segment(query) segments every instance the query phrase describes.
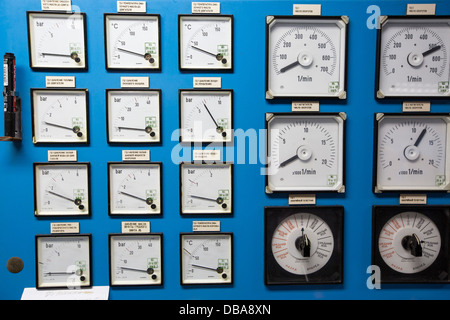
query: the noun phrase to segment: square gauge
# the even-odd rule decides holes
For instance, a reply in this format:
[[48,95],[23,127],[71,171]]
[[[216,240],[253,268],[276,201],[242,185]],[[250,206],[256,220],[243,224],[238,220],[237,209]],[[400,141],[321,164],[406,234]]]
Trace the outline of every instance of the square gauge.
[[321,16],[317,17],[295,16],[266,16],[266,99],[289,99],[293,98],[316,99],[332,98],[346,100],[347,38],[349,20],[347,16],[331,17]]
[[450,16],[420,16],[379,16],[380,26],[378,30],[377,64],[375,96],[377,100],[390,99],[415,99],[419,98],[436,99],[450,99],[449,83],[450,79]]
[[115,14],[109,13],[104,15],[105,45],[105,58],[107,70],[146,70],[148,71],[161,69],[161,50],[160,27],[160,15],[156,14],[127,14],[119,13]]

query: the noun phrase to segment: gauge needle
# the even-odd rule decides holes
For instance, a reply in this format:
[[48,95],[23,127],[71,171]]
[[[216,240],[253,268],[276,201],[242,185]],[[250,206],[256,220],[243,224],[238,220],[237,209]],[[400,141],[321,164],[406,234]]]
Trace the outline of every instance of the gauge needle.
[[441,49],[441,48],[440,44],[439,46],[436,46],[422,53],[423,58],[424,57],[437,51]]
[[73,128],[65,126],[58,124],[53,123],[45,121],[43,122],[48,125],[57,127],[65,129],[70,130],[77,134],[78,137],[81,137],[83,135],[81,131],[80,132],[81,128],[78,126],[74,126]]
[[152,205],[153,201],[153,199],[151,198],[147,198],[147,199],[136,196],[122,191],[119,191],[119,193],[123,194],[128,196],[145,202],[149,205]]
[[292,162],[298,158],[298,157],[299,156],[295,155],[290,158],[282,162],[279,166],[281,168]]
[[120,126],[116,127],[119,129],[131,130],[144,131],[149,134],[153,137],[155,134],[152,129],[152,127],[148,126],[144,128],[132,127]]
[[82,205],[82,200],[78,198],[74,200],[70,198],[63,195],[61,195],[52,191],[48,190],[47,192],[50,194],[54,195],[63,199],[65,199],[73,203],[78,206],[79,209],[82,210],[84,209],[84,205]]
[[41,53],[42,56],[50,56],[65,57],[73,59],[74,61],[78,63],[82,61],[81,60],[78,55],[78,54],[74,52],[74,53],[69,54],[65,54],[47,53]]
[[211,201],[216,202],[219,204],[222,204],[224,200],[220,197],[217,198],[217,199],[205,197],[193,195],[190,195],[190,197],[199,199]]
[[147,60],[151,63],[154,63],[155,61],[151,54],[147,53],[143,54],[136,52],[121,48],[117,48],[117,50],[131,54],[133,54],[141,57]]
[[202,102],[203,105],[207,111],[209,115],[213,121],[216,127],[217,132],[222,133],[222,136],[226,137],[226,132],[223,132],[223,127],[219,126],[216,121],[212,115],[205,102]]
[[153,274],[154,271],[153,268],[143,269],[139,269],[127,267],[119,267],[120,269],[133,271],[146,273],[149,274]]
[[289,70],[298,65],[300,65],[299,61],[297,59],[296,61],[280,69],[280,73],[283,73]]
[[213,56],[219,61],[220,61],[224,64],[228,63],[227,62],[227,59],[222,56],[224,55],[220,53],[218,54],[213,53],[197,47],[191,45],[192,48],[207,54]]
[[424,136],[426,132],[426,128],[425,127],[422,131],[414,144],[415,147],[417,147],[420,143]]
[[191,265],[191,266],[204,269],[211,270],[216,272],[220,274],[221,273],[223,273],[223,269],[222,267],[214,268],[200,265],[192,264]]

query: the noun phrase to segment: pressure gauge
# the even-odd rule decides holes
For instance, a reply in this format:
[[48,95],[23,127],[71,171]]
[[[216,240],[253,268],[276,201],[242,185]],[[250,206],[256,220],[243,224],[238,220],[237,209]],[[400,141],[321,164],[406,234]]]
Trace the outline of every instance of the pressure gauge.
[[343,282],[343,207],[339,206],[311,207],[265,207],[265,285],[294,284],[338,284]]
[[88,65],[87,60],[86,31],[86,13],[35,12],[27,12],[29,49],[30,65],[31,69],[56,69],[87,70]]
[[312,98],[317,99],[326,98],[346,99],[346,65],[348,20],[348,16],[336,17],[268,16],[266,22],[266,99],[287,98]]
[[108,169],[109,199],[109,215],[154,215],[162,213],[162,190],[161,186],[162,174],[162,163],[156,162],[149,163],[143,162],[108,162]]
[[91,254],[91,240],[92,236],[89,234],[60,234],[56,235],[35,235],[36,264],[36,289],[54,289],[58,288],[75,289],[88,287],[92,287]]
[[376,99],[383,99],[388,98],[397,99],[417,98],[444,99],[450,99],[449,85],[450,73],[449,63],[450,57],[450,16],[380,16],[380,28],[378,32],[378,63],[376,89]]
[[108,143],[161,143],[161,90],[157,89],[130,90],[128,89],[106,89],[107,113],[107,129]]
[[191,143],[199,142],[206,143],[224,143],[233,141],[233,118],[232,114],[233,104],[233,90],[195,90],[183,89],[179,91],[180,123],[180,142]]
[[161,70],[160,39],[160,15],[142,14],[109,14],[104,14],[105,42],[106,68],[109,70]]
[[147,233],[143,234],[110,234],[109,237],[110,286],[139,286],[162,285],[163,281],[162,274],[162,234],[156,233]]
[[449,283],[449,236],[450,208],[446,206],[435,205],[419,206],[410,206],[403,205],[399,206],[373,206],[372,263],[380,268],[380,283]]
[[233,210],[233,165],[229,163],[219,164],[180,163],[180,204],[181,214],[231,214]]
[[90,179],[90,163],[65,162],[63,163],[34,163],[34,182],[35,204],[35,215],[39,217],[42,216],[83,216],[90,215],[90,195],[89,191]]
[[345,150],[344,139],[346,114],[342,113],[338,114],[308,114],[282,113],[267,113],[266,118],[267,146],[267,160],[266,193],[289,192],[345,192],[344,177],[344,158]]
[[194,15],[178,15],[179,29],[179,66],[180,70],[233,70],[233,15],[210,15],[196,14]]
[[33,119],[32,123],[33,127],[33,143],[37,144],[44,143],[89,143],[89,127],[88,122],[89,118],[88,105],[88,91],[85,89],[31,89],[32,115]]
[[446,114],[424,114],[414,115],[392,114],[376,114],[376,167],[374,192],[411,191],[438,191],[445,192],[450,190],[450,178],[449,174],[450,168],[448,153],[450,149],[449,143],[450,127],[450,116]]
[[212,284],[216,285],[233,284],[233,234],[221,232],[196,232],[194,233],[180,233],[181,275],[181,284],[184,285],[208,285]]

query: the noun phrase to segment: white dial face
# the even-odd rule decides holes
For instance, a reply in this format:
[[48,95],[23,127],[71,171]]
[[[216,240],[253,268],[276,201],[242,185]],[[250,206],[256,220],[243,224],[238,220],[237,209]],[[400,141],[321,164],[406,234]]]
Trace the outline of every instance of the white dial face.
[[37,258],[36,256],[37,276],[36,288],[63,288],[74,289],[91,285],[90,268],[90,236],[75,235],[73,236],[37,236],[36,240]]
[[449,116],[390,116],[386,115],[378,121],[377,179],[377,191],[410,190],[430,190],[441,191],[450,189],[449,165],[447,160],[448,144],[449,126],[450,120]]
[[136,163],[132,164],[124,163],[111,163],[109,166],[109,196],[110,214],[161,214],[161,166],[157,163]]
[[426,269],[435,261],[440,251],[441,243],[441,237],[438,228],[430,218],[417,212],[403,212],[390,219],[384,226],[379,236],[378,243],[379,252],[387,265],[394,270],[406,274],[410,274],[417,273]]
[[86,47],[84,14],[45,13],[43,12],[30,12],[28,16],[30,52],[31,67],[38,68],[83,69],[87,67],[86,58]]
[[232,164],[217,164],[211,165],[189,164],[181,164],[181,211],[185,214],[228,214],[232,212]]
[[203,16],[188,15],[179,17],[180,49],[180,69],[211,69],[216,70],[225,69],[223,70],[232,69],[232,49],[233,18],[230,16]]
[[267,72],[267,87],[266,98],[270,99],[278,97],[334,97],[343,99],[347,96],[345,90],[346,32],[347,25],[341,18],[333,19],[303,19],[272,17],[268,17]]
[[334,247],[334,240],[332,232],[330,228],[324,220],[314,214],[306,213],[297,213],[288,217],[281,222],[276,229],[272,237],[272,253],[276,261],[282,268],[290,273],[300,275],[305,275],[313,273],[319,270],[326,265],[332,255]]
[[319,115],[315,116],[275,114],[268,122],[267,133],[268,148],[267,152],[268,160],[267,192],[310,191],[332,191],[343,192],[343,170],[344,120],[338,115]]
[[87,120],[88,116],[87,107],[87,90],[50,90],[32,89],[33,113],[33,138],[34,143],[86,143],[88,140],[88,127]]
[[110,278],[112,286],[129,285],[160,285],[162,282],[162,256],[161,235],[142,235],[138,234],[136,235],[112,235],[110,238]]
[[233,132],[232,121],[232,92],[227,90],[215,91],[202,91],[190,90],[190,91],[180,91],[180,128],[181,142],[228,142],[232,141]]
[[181,284],[227,284],[232,283],[232,234],[181,234]]
[[379,88],[378,97],[418,97],[422,96],[429,97],[450,97],[449,87],[450,71],[449,65],[450,57],[450,19],[401,19],[389,18],[382,24],[381,33],[380,53]]
[[87,164],[75,163],[71,164],[56,165],[54,164],[36,164],[35,167],[35,216],[89,215],[89,185],[88,181],[89,171]]
[[138,15],[106,14],[105,17],[107,68],[112,69],[160,69],[160,41],[159,37],[160,31],[159,15]]
[[157,143],[161,141],[160,120],[160,90],[125,91],[119,90],[107,90],[107,97],[108,136],[108,141],[114,143]]

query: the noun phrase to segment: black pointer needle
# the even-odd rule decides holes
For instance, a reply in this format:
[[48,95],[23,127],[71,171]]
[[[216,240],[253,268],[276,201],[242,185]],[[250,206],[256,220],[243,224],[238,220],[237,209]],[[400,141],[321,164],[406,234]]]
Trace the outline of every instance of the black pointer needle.
[[48,125],[57,127],[70,130],[77,134],[78,137],[80,137],[82,136],[82,132],[80,131],[80,127],[76,126],[72,128],[70,127],[65,126],[58,124],[52,123],[45,121],[44,123]]
[[154,57],[153,59],[149,53],[143,54],[136,52],[121,48],[117,48],[117,50],[131,54],[133,54],[141,57],[147,60],[151,63],[154,63]]
[[298,158],[298,157],[299,156],[295,155],[281,163],[279,166],[281,168],[285,166]]
[[227,136],[226,135],[226,132],[223,132],[223,128],[218,125],[216,121],[212,115],[210,111],[206,105],[205,102],[202,102],[202,103],[207,111],[209,115],[213,121],[216,127],[216,131],[220,133],[221,132],[223,137]]
[[82,209],[83,211],[84,207],[81,203],[82,203],[81,199],[78,199],[78,198],[74,200],[70,198],[63,195],[61,195],[52,191],[46,191],[51,194],[59,197],[63,199],[65,199],[73,203],[78,206],[81,211]]
[[423,138],[426,132],[426,128],[425,127],[422,131],[414,144],[415,147],[417,147]]
[[227,61],[224,57],[223,59],[223,55],[219,53],[220,54],[216,54],[205,50],[191,45],[191,47],[197,50],[210,55],[215,57],[218,61],[221,61],[224,65]]
[[74,60],[78,63],[82,61],[81,60],[78,55],[77,53],[73,53],[68,55],[67,54],[63,54],[47,53],[41,53],[42,56],[47,56],[45,55],[52,56],[63,57],[70,58]]
[[441,46],[436,46],[422,53],[423,58],[424,57],[437,51],[441,49]]
[[281,69],[280,68],[280,73],[283,73],[294,67],[298,65],[300,65],[300,62],[299,64],[298,60],[286,66]]
[[128,196],[145,202],[149,205],[151,205],[153,202],[154,201],[150,198],[145,199],[128,193],[121,191],[118,192],[120,193]]
[[215,199],[213,198],[201,197],[203,196],[190,195],[190,197],[199,199],[211,201],[216,202],[219,204],[222,204],[223,203],[223,199],[219,197],[220,198]]
[[220,267],[216,268],[215,268],[204,266],[194,264],[190,264],[194,267],[203,268],[203,269],[212,270],[218,273],[222,273],[223,272],[223,268]]
[[152,268],[144,269],[138,269],[126,267],[120,267],[121,269],[133,271],[147,273],[147,274],[151,274],[153,273],[153,269]]

